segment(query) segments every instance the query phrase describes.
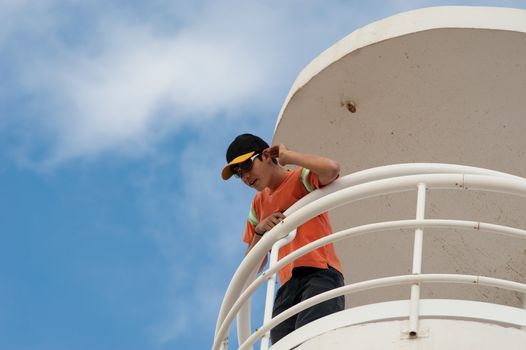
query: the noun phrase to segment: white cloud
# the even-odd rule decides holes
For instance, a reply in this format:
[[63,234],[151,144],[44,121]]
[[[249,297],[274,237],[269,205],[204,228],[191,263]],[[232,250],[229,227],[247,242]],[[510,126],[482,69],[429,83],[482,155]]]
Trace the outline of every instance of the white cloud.
[[80,156],[89,156],[106,150],[137,151],[147,149],[154,137],[163,134],[163,130],[176,128],[185,123],[195,123],[204,121],[220,112],[235,108],[250,98],[263,83],[263,76],[257,62],[240,59],[243,55],[243,45],[224,38],[199,38],[186,31],[170,37],[155,36],[149,28],[133,27],[105,30],[107,37],[95,55],[82,52],[61,54],[55,61],[36,64],[25,71],[25,87],[39,91],[48,91],[61,107],[51,111],[53,118],[48,118],[47,123],[57,136],[52,163]]
[[[73,158],[95,157],[108,151],[129,154],[141,154],[155,148],[156,142],[177,131],[184,125],[196,125],[219,115],[230,117],[247,108],[264,108],[266,103],[278,104],[285,98],[287,88],[301,68],[325,48],[358,26],[377,19],[372,15],[371,5],[385,15],[418,6],[418,1],[404,2],[396,0],[376,1],[369,5],[351,3],[344,6],[338,1],[326,2],[322,5],[300,1],[280,2],[237,1],[153,2],[152,8],[159,6],[166,12],[162,15],[149,8],[141,18],[138,7],[126,11],[111,3],[89,4],[73,1],[63,3],[50,0],[39,2],[4,0],[0,9],[0,49],[8,47],[10,55],[21,57],[16,64],[20,79],[21,94],[29,96],[27,103],[32,105],[32,118],[23,132],[27,145],[20,141],[18,157],[40,165],[52,166]],[[48,152],[36,160],[30,152],[39,146],[43,142]],[[424,1],[421,6],[440,5],[446,1]],[[76,18],[83,24],[74,26]],[[276,90],[281,91],[282,96],[276,96]],[[34,49],[31,39],[38,43]]]
[[[256,96],[261,100],[270,94],[265,92],[267,75],[261,61],[269,62],[264,55],[247,57],[245,37],[237,35],[235,26],[226,31],[220,29],[220,23],[208,23],[196,18],[185,27],[169,33],[160,32],[154,23],[138,23],[118,16],[113,21],[110,14],[102,14],[85,44],[78,46],[65,41],[59,28],[49,27],[37,35],[44,38],[45,51],[32,51],[17,64],[21,79],[18,83],[31,98],[38,112],[25,134],[40,134],[40,142],[48,134],[47,140],[50,144],[50,153],[44,158],[48,166],[73,158],[93,156],[105,151],[115,151],[131,153],[143,152],[155,144],[155,140],[187,123],[199,123],[223,112],[231,113],[243,105],[254,103],[249,100]],[[12,34],[11,45],[16,39],[17,29],[11,27],[3,32]],[[23,5],[8,12],[22,15]],[[45,13],[43,17],[52,18],[54,14]]]
[[[131,154],[141,154],[155,146],[156,141],[188,124],[195,125],[220,115],[231,117],[241,110],[266,107],[269,101],[275,104],[280,102],[293,78],[303,63],[307,62],[312,54],[303,55],[323,39],[322,33],[334,32],[336,25],[327,26],[322,20],[316,21],[315,6],[306,7],[300,3],[287,4],[250,2],[225,2],[200,2],[200,11],[192,10],[190,15],[179,14],[181,25],[167,29],[145,19],[130,18],[115,10],[110,11],[107,7],[96,15],[91,14],[95,20],[85,31],[78,33],[79,43],[64,34],[65,26],[71,24],[60,11],[60,6],[47,6],[39,21],[53,24],[26,31],[33,33],[43,47],[38,51],[25,47],[23,58],[16,67],[20,72],[20,84],[37,112],[24,132],[29,145],[19,145],[19,158],[31,159],[31,152],[37,142],[46,142],[49,153],[43,156],[43,164],[37,161],[37,165],[53,166],[69,159],[92,157],[108,151]],[[324,16],[332,16],[338,24],[343,22],[344,13],[329,6],[324,12]],[[283,96],[276,96],[276,87],[281,87]],[[302,61],[295,63],[293,57],[302,57]],[[17,39],[16,35],[11,38],[11,43]]]

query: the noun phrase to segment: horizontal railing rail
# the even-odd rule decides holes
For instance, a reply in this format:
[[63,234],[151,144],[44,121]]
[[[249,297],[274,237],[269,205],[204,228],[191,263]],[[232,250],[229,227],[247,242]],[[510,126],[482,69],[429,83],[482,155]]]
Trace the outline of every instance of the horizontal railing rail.
[[[480,168],[442,164],[403,164],[376,168],[352,174],[342,178],[322,189],[315,191],[296,203],[284,213],[286,217],[282,222],[266,234],[244,259],[235,273],[224,298],[218,318],[213,349],[217,349],[222,345],[226,348],[228,330],[233,319],[257,288],[283,266],[309,251],[325,244],[363,233],[399,228],[451,227],[484,230],[525,238],[525,231],[508,227],[486,223],[456,220],[405,220],[372,224],[352,228],[333,234],[299,249],[278,262],[250,283],[246,281],[256,265],[267,253],[275,242],[287,236],[287,234],[309,219],[321,213],[351,202],[376,196],[418,189],[419,185],[425,184],[427,189],[470,189],[501,192],[513,195],[526,196],[526,180],[516,176]],[[246,343],[250,328],[249,322],[245,322],[245,329],[238,327],[238,332],[243,334],[238,343]],[[244,314],[243,319],[248,319]]]
[[243,350],[247,349],[269,330],[290,317],[312,306],[333,298],[343,295],[370,290],[375,288],[388,287],[398,285],[403,285],[417,283],[450,283],[473,284],[499,288],[526,294],[526,284],[501,279],[472,275],[442,274],[420,274],[418,275],[406,275],[386,277],[382,278],[359,282],[341,287],[322,293],[303,301],[284,311],[255,331],[245,342],[240,345],[239,350]]
[[339,179],[328,186],[317,190],[302,198],[289,208],[292,213],[307,204],[336,191],[356,185],[367,182],[389,178],[410,175],[433,174],[449,174],[453,173],[460,174],[485,175],[518,180],[525,180],[518,176],[492,170],[468,166],[436,163],[408,163],[404,164],[397,164],[377,167],[356,172],[345,176]]
[[[447,228],[473,230],[497,233],[513,237],[526,239],[526,230],[518,229],[500,225],[484,223],[475,221],[427,219],[425,220],[405,220],[391,221],[364,225],[340,231],[308,244],[286,256],[261,274],[246,288],[233,305],[226,317],[222,327],[228,327],[242,306],[259,287],[272,275],[288,264],[311,251],[330,243],[334,243],[346,239],[373,232],[385,232],[396,230],[423,228]],[[220,328],[219,333],[225,332],[225,328]]]

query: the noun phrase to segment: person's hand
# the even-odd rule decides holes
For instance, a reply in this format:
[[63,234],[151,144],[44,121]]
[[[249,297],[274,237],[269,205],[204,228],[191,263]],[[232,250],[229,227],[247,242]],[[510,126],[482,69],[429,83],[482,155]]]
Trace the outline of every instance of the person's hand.
[[287,152],[289,151],[285,145],[283,144],[273,145],[269,150],[269,154],[271,158],[277,158],[280,165],[284,166],[285,165],[289,164],[287,157]]
[[270,230],[285,218],[285,217],[281,212],[277,212],[270,215],[261,221],[255,228],[255,232],[260,235],[264,234],[265,233]]

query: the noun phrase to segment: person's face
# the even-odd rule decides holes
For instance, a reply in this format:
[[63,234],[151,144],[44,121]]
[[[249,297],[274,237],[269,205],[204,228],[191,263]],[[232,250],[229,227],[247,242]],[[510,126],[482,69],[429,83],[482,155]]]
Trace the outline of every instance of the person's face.
[[251,157],[251,158],[244,162],[234,169],[236,176],[240,178],[246,185],[258,191],[263,190],[267,185],[267,175],[266,158],[263,154],[259,153]]
[[255,154],[250,157],[250,158],[239,164],[235,165],[232,169],[233,172],[236,178],[242,178],[243,174],[250,171],[252,169],[254,161],[260,154],[261,153],[255,153]]

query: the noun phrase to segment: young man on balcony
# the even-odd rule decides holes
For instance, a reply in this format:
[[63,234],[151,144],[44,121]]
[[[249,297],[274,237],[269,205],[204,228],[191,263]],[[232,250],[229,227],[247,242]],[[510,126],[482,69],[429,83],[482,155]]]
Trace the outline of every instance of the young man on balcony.
[[[250,209],[243,238],[248,245],[247,254],[258,242],[262,236],[285,218],[283,212],[300,199],[309,193],[334,181],[339,175],[339,164],[333,160],[319,156],[289,150],[285,145],[281,144],[270,147],[267,143],[257,136],[249,134],[241,134],[231,143],[226,153],[227,164],[222,171],[222,177],[225,181],[233,175],[238,177],[248,186],[257,191]],[[333,245],[329,244],[304,255],[278,272],[281,286],[277,292],[273,312],[273,317],[304,300],[321,293],[344,285],[341,266]],[[271,330],[271,339],[273,344],[294,330],[316,319],[344,309],[344,295],[311,307],[286,320]],[[279,259],[309,243],[333,233],[327,212],[322,213],[298,227],[296,238],[279,250]],[[295,170],[285,169],[285,165],[296,165]]]

